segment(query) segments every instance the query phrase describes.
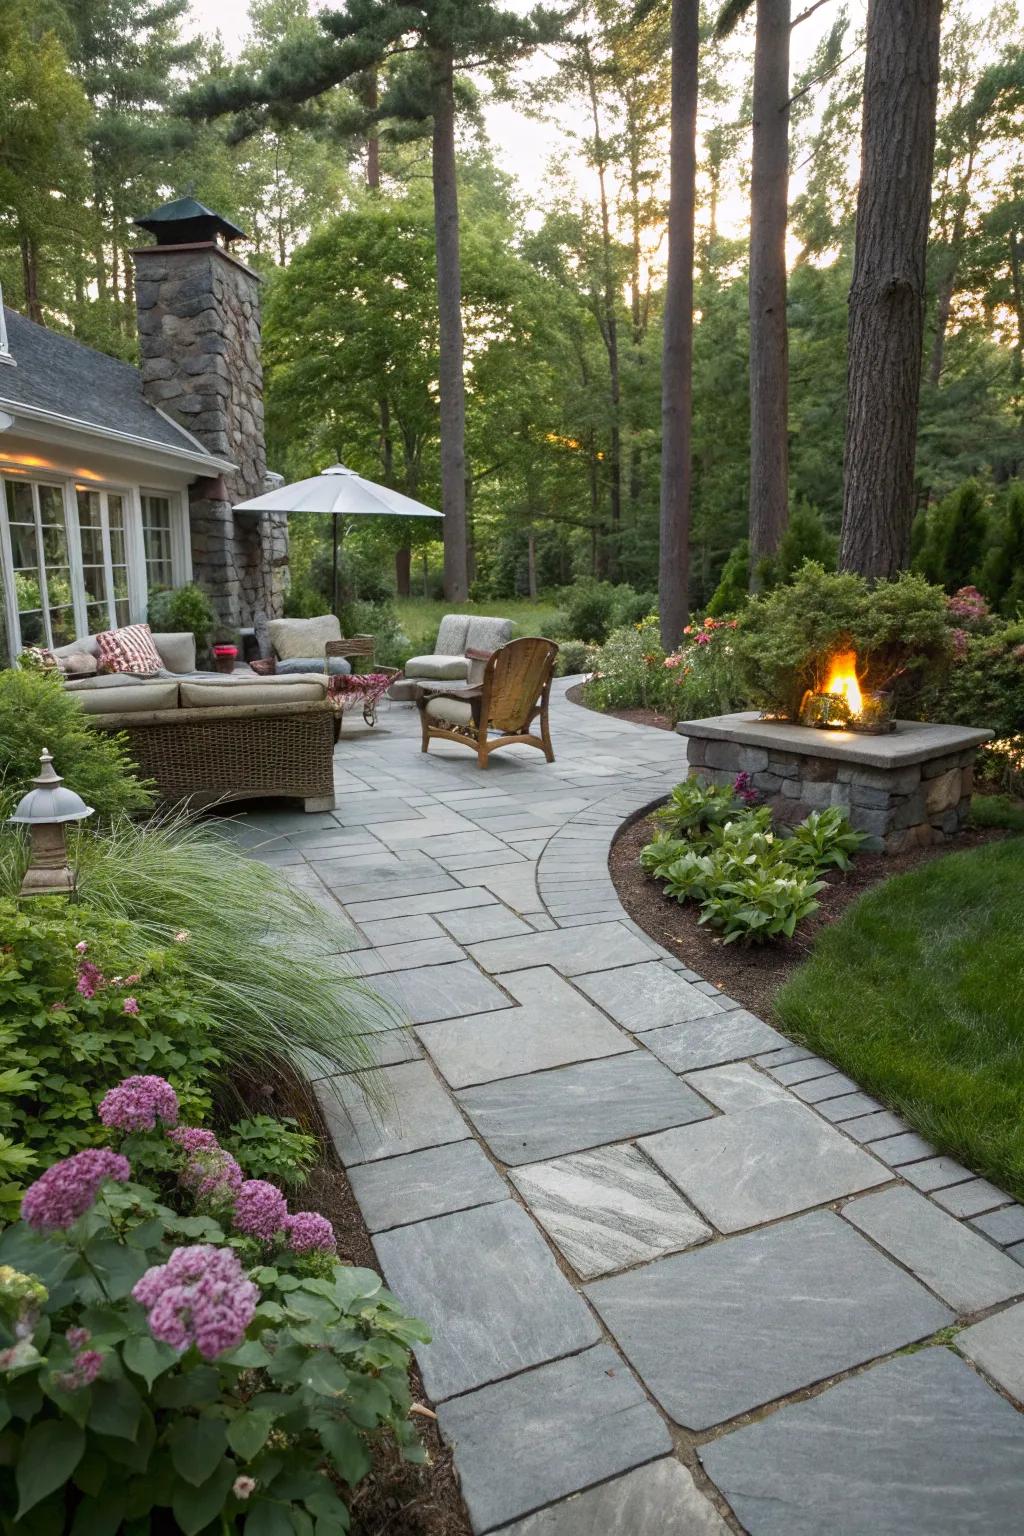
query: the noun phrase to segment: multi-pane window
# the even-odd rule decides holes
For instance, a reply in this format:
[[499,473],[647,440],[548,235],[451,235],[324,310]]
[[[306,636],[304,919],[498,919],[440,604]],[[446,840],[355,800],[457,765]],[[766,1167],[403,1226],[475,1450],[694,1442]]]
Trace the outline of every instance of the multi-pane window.
[[141,498],[143,535],[147,570],[147,583],[150,590],[173,586],[173,570],[171,504],[169,497],[144,492]]
[[128,562],[125,529],[125,499],[120,493],[95,490],[80,486],[76,490],[87,626],[89,633],[97,633],[129,622]]
[[6,481],[6,504],[11,554],[14,604],[22,645],[61,645],[74,638],[75,621],[68,536],[62,486],[56,485]]

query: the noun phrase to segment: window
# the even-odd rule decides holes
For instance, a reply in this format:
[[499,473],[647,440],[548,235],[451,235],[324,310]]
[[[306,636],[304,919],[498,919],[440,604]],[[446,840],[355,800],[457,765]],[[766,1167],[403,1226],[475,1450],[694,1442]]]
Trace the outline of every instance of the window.
[[90,490],[80,486],[76,490],[87,629],[91,635],[129,622],[128,572],[125,529],[125,498],[119,493]]
[[146,562],[147,585],[150,590],[162,587],[170,587],[174,584],[171,501],[168,497],[144,492],[141,498],[143,534]]
[[62,486],[9,481],[6,485],[6,506],[10,541],[14,605],[21,645],[61,646],[75,637],[75,622],[67,526]]

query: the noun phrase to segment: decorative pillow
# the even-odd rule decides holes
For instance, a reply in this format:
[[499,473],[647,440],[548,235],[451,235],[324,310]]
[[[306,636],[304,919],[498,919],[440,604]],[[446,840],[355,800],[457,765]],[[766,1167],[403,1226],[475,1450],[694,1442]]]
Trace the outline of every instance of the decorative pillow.
[[137,676],[153,676],[161,672],[162,662],[153,640],[149,624],[134,624],[112,631],[102,632],[96,636],[99,653],[100,666],[104,671],[131,674]]
[[98,656],[85,652],[67,654],[60,663],[66,676],[71,677],[81,677],[95,675],[99,669],[99,660]]
[[270,638],[278,660],[300,659],[323,655],[326,642],[342,639],[340,623],[336,615],[331,614],[305,619],[291,618],[271,619],[268,624]]

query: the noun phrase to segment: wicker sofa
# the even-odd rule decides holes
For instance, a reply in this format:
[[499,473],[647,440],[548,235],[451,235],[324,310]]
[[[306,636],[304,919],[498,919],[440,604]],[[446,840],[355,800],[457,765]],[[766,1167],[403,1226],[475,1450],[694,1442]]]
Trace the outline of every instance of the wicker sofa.
[[[229,675],[196,671],[193,636],[155,634],[153,638],[164,665],[157,676],[142,678],[120,674],[67,677],[64,686],[78,697],[91,725],[100,730],[125,732],[142,776],[153,779],[162,800],[199,806],[258,797],[299,798],[308,812],[334,808],[333,755],[339,718],[327,698],[327,678],[307,675],[259,677],[247,670]],[[96,644],[88,637],[58,651],[58,659],[88,651]]]

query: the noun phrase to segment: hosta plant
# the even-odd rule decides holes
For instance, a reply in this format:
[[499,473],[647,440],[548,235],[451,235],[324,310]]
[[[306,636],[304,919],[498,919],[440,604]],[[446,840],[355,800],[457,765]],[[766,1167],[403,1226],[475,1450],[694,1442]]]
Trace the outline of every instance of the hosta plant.
[[684,781],[673,788],[666,803],[655,814],[655,819],[674,838],[691,837],[703,833],[710,827],[731,820],[744,806],[733,787],[721,785],[707,784],[695,777]]
[[834,806],[824,810],[811,812],[805,820],[793,829],[789,837],[785,840],[786,856],[791,863],[819,871],[831,867],[846,870],[851,867],[852,858],[867,840],[867,834],[853,830],[840,807]]
[[824,883],[815,879],[812,873],[782,863],[773,867],[751,867],[735,878],[723,880],[707,893],[701,905],[700,923],[709,923],[722,931],[723,942],[730,943],[742,938],[749,942],[760,942],[781,935],[791,939],[799,922],[817,910],[819,904],[814,898]]

